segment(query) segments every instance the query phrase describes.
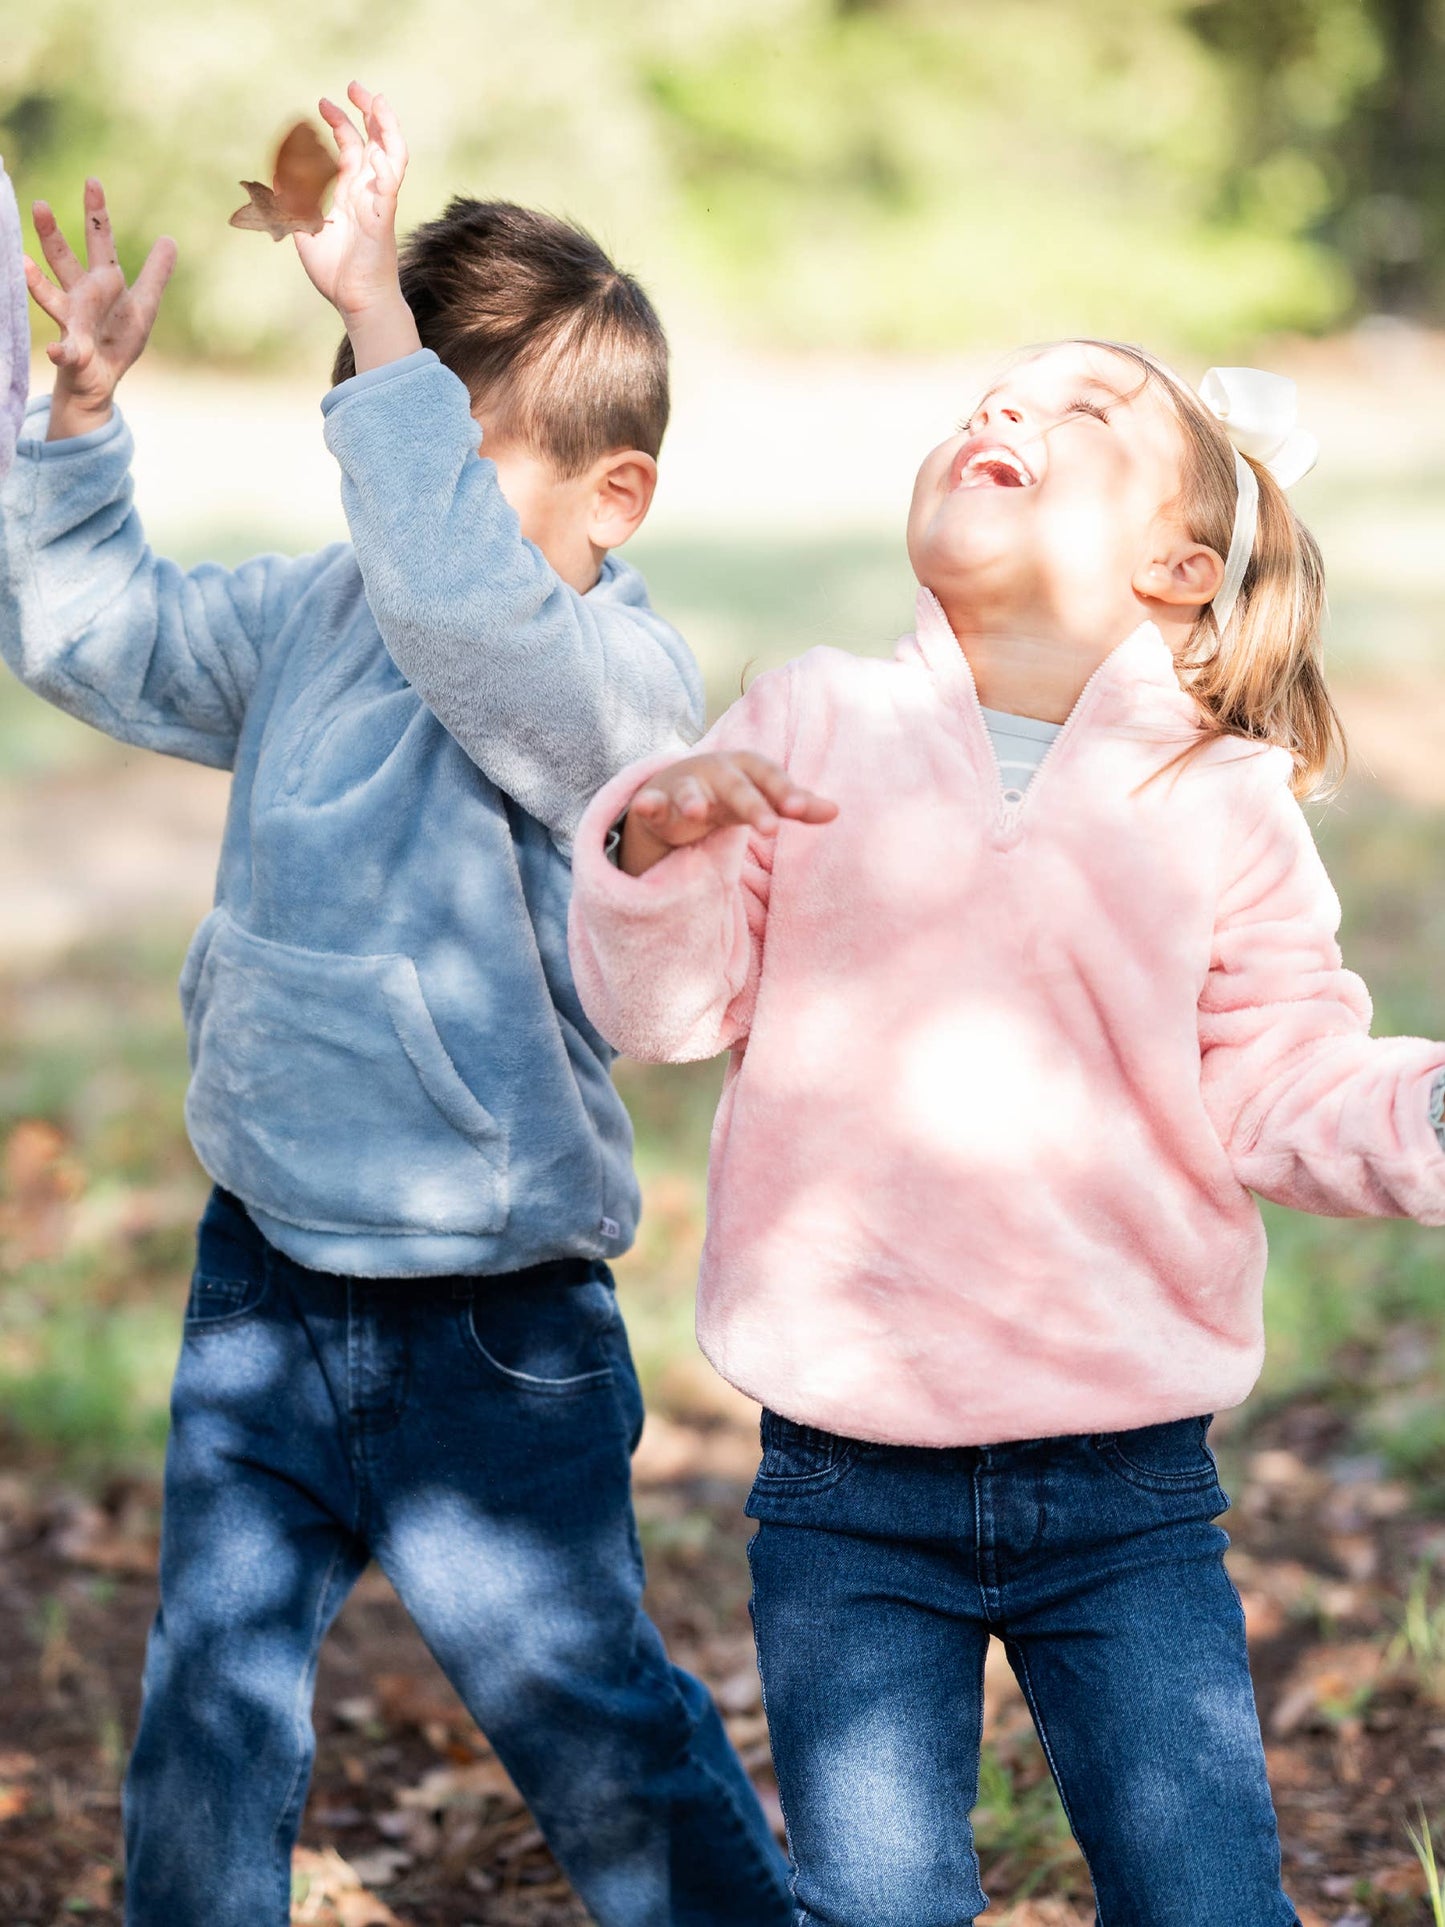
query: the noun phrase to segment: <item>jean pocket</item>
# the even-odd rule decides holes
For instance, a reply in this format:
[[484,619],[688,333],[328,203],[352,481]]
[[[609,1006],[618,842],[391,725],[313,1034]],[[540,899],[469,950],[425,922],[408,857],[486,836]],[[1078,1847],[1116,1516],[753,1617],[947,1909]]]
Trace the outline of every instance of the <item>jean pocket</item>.
[[756,1479],[756,1487],[778,1491],[799,1492],[826,1489],[840,1479],[853,1459],[857,1441],[791,1420],[765,1407],[761,1419],[762,1459]]
[[1204,1415],[1108,1434],[1096,1434],[1091,1441],[1096,1454],[1115,1474],[1136,1488],[1163,1495],[1196,1493],[1219,1487],[1218,1467],[1207,1438],[1211,1415]]
[[464,1337],[490,1378],[512,1390],[540,1396],[572,1395],[611,1386],[621,1322],[614,1289],[606,1267],[596,1266],[591,1277],[576,1283],[535,1282],[518,1285],[480,1279],[467,1299],[463,1316]]
[[197,1253],[185,1315],[185,1331],[193,1333],[235,1323],[256,1311],[265,1296],[268,1280],[265,1242],[239,1203],[222,1192],[214,1192],[198,1228]]

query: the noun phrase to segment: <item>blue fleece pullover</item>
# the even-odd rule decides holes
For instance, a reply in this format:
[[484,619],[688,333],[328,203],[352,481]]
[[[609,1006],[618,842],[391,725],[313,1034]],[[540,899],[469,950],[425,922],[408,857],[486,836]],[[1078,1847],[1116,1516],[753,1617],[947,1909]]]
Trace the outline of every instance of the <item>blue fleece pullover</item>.
[[46,445],[44,402],[33,407],[0,501],[0,649],[17,676],[46,699],[121,740],[235,772],[214,907],[193,940],[180,983],[192,1064],[186,1124],[205,1170],[245,1202],[267,1237],[301,1264],[373,1278],[500,1272],[561,1255],[614,1256],[632,1240],[638,1209],[628,1118],[610,1080],[610,1053],[579,1007],[566,955],[570,839],[589,796],[635,757],[694,738],[703,702],[697,667],[676,633],[650,610],[640,576],[611,557],[586,596],[565,586],[522,533],[485,458],[464,386],[427,350],[335,388],[323,403],[353,541],[307,556],[183,570],[149,552],[132,499],[129,432],[118,415],[93,434]]

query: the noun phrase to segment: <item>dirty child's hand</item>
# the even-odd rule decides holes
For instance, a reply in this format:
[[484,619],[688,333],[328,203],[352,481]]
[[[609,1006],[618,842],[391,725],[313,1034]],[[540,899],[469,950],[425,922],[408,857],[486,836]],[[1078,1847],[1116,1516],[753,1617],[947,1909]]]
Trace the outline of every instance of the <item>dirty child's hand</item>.
[[85,185],[86,264],[83,268],[63,235],[47,202],[35,201],[32,214],[41,249],[55,278],[51,280],[34,260],[25,259],[25,280],[33,300],[62,330],[60,341],[50,344],[46,352],[57,370],[47,438],[53,441],[76,436],[103,425],[109,419],[115,387],[145,347],[176,258],[176,244],[168,238],[157,239],[133,285],[128,286],[120,267],[101,183],[91,178]]
[[803,789],[779,765],[751,751],[705,753],[669,765],[652,776],[633,798],[624,825],[620,855],[621,867],[631,875],[640,875],[673,850],[698,841],[719,828],[745,824],[768,836],[777,832],[783,817],[809,824],[825,824],[837,816],[837,804]]

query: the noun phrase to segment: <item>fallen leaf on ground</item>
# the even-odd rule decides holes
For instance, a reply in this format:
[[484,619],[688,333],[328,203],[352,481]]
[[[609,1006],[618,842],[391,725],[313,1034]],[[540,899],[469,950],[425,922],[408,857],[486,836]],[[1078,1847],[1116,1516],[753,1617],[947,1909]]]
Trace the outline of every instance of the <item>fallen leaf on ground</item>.
[[1337,1724],[1356,1715],[1380,1681],[1385,1663],[1385,1649],[1379,1641],[1356,1640],[1318,1646],[1308,1651],[1284,1685],[1270,1720],[1270,1732],[1277,1738],[1287,1738],[1319,1718],[1329,1724]]
[[412,1811],[436,1813],[457,1805],[493,1800],[510,1810],[520,1810],[524,1803],[501,1762],[492,1754],[464,1765],[439,1767],[429,1772],[417,1786],[401,1789],[397,1795],[398,1807]]
[[366,1891],[356,1870],[331,1847],[319,1851],[297,1848],[292,1855],[293,1897],[291,1916],[293,1927],[403,1927],[397,1917],[381,1898]]

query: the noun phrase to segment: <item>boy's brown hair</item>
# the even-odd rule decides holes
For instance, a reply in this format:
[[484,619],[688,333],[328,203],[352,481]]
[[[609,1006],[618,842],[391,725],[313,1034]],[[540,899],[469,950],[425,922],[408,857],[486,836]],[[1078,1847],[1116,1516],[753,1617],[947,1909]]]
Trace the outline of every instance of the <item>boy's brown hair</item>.
[[[400,250],[400,282],[422,340],[463,381],[489,429],[519,437],[566,476],[580,473],[601,455],[629,447],[657,456],[669,415],[667,342],[658,318],[639,282],[616,267],[592,236],[568,222],[512,204],[456,197],[440,217],[413,230]],[[344,338],[333,365],[333,383],[355,373],[352,345]]]

